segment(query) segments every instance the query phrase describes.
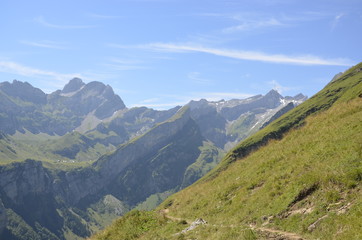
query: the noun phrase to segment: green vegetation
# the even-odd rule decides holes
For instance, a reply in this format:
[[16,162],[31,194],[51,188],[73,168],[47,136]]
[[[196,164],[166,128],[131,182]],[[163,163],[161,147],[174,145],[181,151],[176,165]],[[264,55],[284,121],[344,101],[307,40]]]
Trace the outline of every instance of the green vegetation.
[[125,215],[127,217],[119,219],[115,222],[115,226],[122,225],[122,229],[116,228],[118,227],[111,228],[106,231],[102,232],[97,235],[97,239],[102,239],[107,240],[118,239],[129,240],[138,238],[151,229],[153,229],[163,225],[166,223],[166,219],[152,212],[141,211],[137,210],[133,210]]
[[228,135],[237,136],[240,138],[246,138],[244,137],[248,136],[248,132],[253,124],[255,124],[255,114],[249,113],[247,113],[242,115],[236,120],[235,120],[227,130],[227,133]]
[[203,176],[213,169],[221,160],[225,155],[225,153],[222,149],[218,148],[215,146],[210,142],[203,142],[203,145],[199,148],[201,152],[199,156],[194,163],[193,163],[186,169],[183,183],[183,187],[185,187],[191,184],[202,177]]
[[[21,133],[17,132],[13,137],[2,133],[0,140],[0,164],[2,165],[17,161],[22,161],[29,158],[42,161],[44,165],[50,168],[64,169],[68,169],[88,166],[104,154],[114,151],[116,147],[111,144],[105,145],[101,143],[102,139],[106,138],[103,134],[96,131],[86,135],[76,132],[69,133],[63,136],[52,136],[44,133],[34,134],[26,130],[25,133]],[[117,135],[111,131],[107,136],[110,137]]]
[[[219,166],[205,177],[191,186],[171,196],[153,212],[138,212],[127,215],[116,222],[109,228],[92,239],[264,239],[271,235],[298,236],[308,239],[362,239],[362,224],[360,220],[362,216],[362,82],[362,63],[346,72],[339,78],[329,84],[317,94],[267,127],[242,142],[226,156]],[[188,225],[184,223],[193,221],[198,218],[204,218],[209,224],[199,226],[194,230],[181,233]]]
[[167,192],[153,194],[150,196],[143,202],[137,205],[136,209],[140,210],[149,211],[154,209],[168,197],[175,192],[173,191],[165,191]]

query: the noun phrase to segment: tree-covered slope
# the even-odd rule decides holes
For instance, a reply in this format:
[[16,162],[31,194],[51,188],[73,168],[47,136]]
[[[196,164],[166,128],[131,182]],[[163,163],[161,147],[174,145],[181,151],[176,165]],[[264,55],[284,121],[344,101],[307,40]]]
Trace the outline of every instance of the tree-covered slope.
[[[362,63],[347,71],[341,76],[330,83],[316,95],[254,135],[242,142],[227,155],[219,166],[205,177],[189,187],[170,197],[153,212],[132,211],[109,228],[95,236],[94,239],[271,239],[362,239],[362,134]],[[190,223],[199,217],[208,223],[201,221]],[[192,230],[188,230],[192,226],[197,226]]]

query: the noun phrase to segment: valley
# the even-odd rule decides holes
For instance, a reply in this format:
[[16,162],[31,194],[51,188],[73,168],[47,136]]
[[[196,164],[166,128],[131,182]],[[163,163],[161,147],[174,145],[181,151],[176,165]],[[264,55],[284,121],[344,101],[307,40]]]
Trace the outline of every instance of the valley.
[[37,238],[71,239],[87,237],[109,224],[114,219],[134,208],[149,210],[154,208],[170,195],[192,184],[215,167],[230,149],[243,139],[267,125],[269,120],[287,112],[304,101],[306,97],[300,94],[295,97],[283,97],[273,89],[265,95],[258,95],[245,99],[221,100],[217,102],[210,102],[206,100],[192,101],[184,106],[161,111],[143,107],[127,108],[119,96],[115,95],[111,87],[99,82],[92,82],[85,84],[80,78],[73,78],[63,89],[47,94],[25,82],[16,81],[0,83],[0,96],[6,103],[1,106],[2,118],[0,146],[0,173],[1,202],[4,207],[5,223],[2,228],[4,237],[8,239]]

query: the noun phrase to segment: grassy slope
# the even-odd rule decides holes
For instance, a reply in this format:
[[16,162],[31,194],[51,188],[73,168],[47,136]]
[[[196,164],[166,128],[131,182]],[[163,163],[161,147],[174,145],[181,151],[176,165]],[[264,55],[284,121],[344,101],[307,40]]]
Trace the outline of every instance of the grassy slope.
[[52,136],[44,133],[36,134],[27,131],[23,134],[18,132],[12,136],[2,134],[0,137],[0,165],[8,164],[15,161],[23,161],[26,159],[34,159],[42,161],[46,167],[68,170],[73,168],[89,166],[91,164],[102,155],[115,149],[113,145],[106,146],[100,143],[96,143],[96,138],[100,139],[105,136],[100,135],[102,134],[95,135],[95,132],[90,136],[83,135],[77,132],[69,133],[63,136]]
[[[97,239],[212,239],[251,239],[262,238],[262,233],[256,229],[262,227],[297,233],[307,239],[362,239],[362,233],[362,157],[362,100],[361,96],[362,92],[362,63],[344,73],[342,77],[331,83],[318,94],[261,131],[244,141],[226,156],[221,164],[207,176],[188,188],[170,197],[155,212],[131,212],[106,230],[93,238]],[[193,220],[200,217],[208,221],[208,225],[199,226],[196,230],[174,236],[187,226],[184,221],[174,221],[178,219]],[[165,218],[164,214],[159,213],[167,207],[169,216],[177,217],[172,220]],[[250,230],[250,225],[256,227]]]

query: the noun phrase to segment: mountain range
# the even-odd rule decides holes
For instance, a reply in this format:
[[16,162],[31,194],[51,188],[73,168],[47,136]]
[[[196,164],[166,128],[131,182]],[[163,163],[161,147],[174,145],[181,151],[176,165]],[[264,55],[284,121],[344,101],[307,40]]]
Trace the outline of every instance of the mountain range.
[[95,240],[132,239],[305,239],[362,239],[362,134],[362,62],[343,73],[336,75],[328,85],[309,99],[276,119],[260,130],[239,143],[229,151],[217,166],[194,184],[170,196],[153,211],[132,210],[109,227],[91,238]]
[[134,208],[149,210],[155,207],[171,194],[190,185],[215,167],[229,150],[233,148],[239,141],[256,132],[273,120],[306,100],[305,96],[301,94],[294,97],[282,97],[275,89],[264,95],[258,95],[246,99],[212,102],[203,99],[167,110],[160,111],[144,107],[127,108],[120,97],[114,93],[111,87],[100,82],[92,82],[85,84],[80,78],[73,78],[63,89],[47,94],[25,82],[17,81],[0,83],[0,164],[0,225],[1,239],[75,239],[87,237],[110,223],[115,218],[124,214]]

